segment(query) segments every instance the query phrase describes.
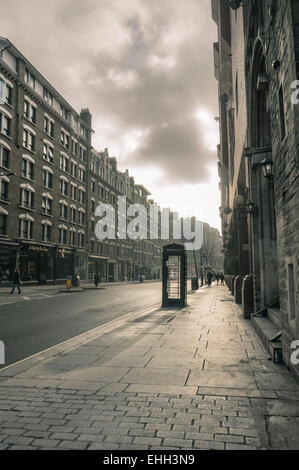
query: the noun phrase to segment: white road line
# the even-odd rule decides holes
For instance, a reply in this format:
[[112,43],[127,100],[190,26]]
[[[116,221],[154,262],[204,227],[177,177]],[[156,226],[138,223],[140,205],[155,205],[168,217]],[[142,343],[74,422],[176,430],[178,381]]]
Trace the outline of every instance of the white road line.
[[22,298],[26,300],[30,300],[30,298],[28,297],[23,296]]

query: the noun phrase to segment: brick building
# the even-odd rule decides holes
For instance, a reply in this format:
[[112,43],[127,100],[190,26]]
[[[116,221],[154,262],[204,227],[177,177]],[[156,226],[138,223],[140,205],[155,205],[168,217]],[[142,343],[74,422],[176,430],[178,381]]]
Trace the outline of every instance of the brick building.
[[87,253],[86,246],[87,229],[86,202],[88,194],[86,183],[87,174],[86,170],[91,142],[91,117],[87,109],[77,113],[70,105],[8,40],[0,37],[0,80],[2,96],[0,115],[1,192],[0,209],[0,262],[3,280],[8,277],[8,271],[12,269],[17,259],[24,281],[45,282],[49,279],[56,281],[73,272],[82,276],[86,268]]
[[[242,275],[243,281],[243,292],[251,292],[249,287],[252,282],[252,303],[251,312],[257,312],[257,316],[251,317],[256,329],[270,352],[281,347],[283,360],[286,365],[296,370],[296,366],[290,362],[292,342],[299,338],[299,260],[298,256],[299,236],[299,184],[298,179],[299,157],[299,107],[295,99],[299,69],[299,13],[298,2],[294,0],[234,1],[212,0],[212,15],[218,26],[218,42],[214,44],[215,74],[219,82],[219,99],[220,121],[219,171],[221,182],[222,203],[221,212],[226,260],[225,265],[227,275]],[[235,279],[233,289],[242,286],[239,278]],[[248,299],[243,295],[243,310]]]
[[117,198],[124,195],[127,199],[127,206],[134,203],[143,203],[147,208],[149,219],[150,204],[148,200],[149,192],[142,185],[136,185],[129,173],[118,171],[116,159],[109,157],[108,150],[99,153],[91,146],[92,116],[87,108],[78,113],[7,39],[0,37],[0,266],[1,282],[8,281],[16,264],[20,267],[22,281],[30,283],[64,282],[67,275],[78,275],[82,279],[92,279],[97,271],[104,281],[145,278],[161,278],[161,240],[109,240],[99,241],[95,236],[96,218],[96,208],[100,202],[112,204],[117,212]]
[[[170,212],[170,237],[161,236],[162,210],[149,198],[150,192],[143,186],[135,183],[128,171],[118,171],[116,158],[109,156],[108,149],[98,151],[92,147],[92,116],[87,108],[78,113],[19,51],[5,37],[0,39],[0,277],[2,283],[9,282],[13,270],[16,265],[20,267],[22,282],[29,283],[65,282],[66,275],[79,276],[83,280],[92,280],[97,272],[103,281],[134,280],[142,278],[149,279],[161,279],[162,250],[164,244],[174,239],[172,233],[174,213]],[[126,198],[125,220],[127,228],[135,221],[134,204],[146,207],[143,222],[143,239],[133,240],[119,233],[118,201],[120,197]],[[115,237],[99,240],[95,232],[98,222],[97,209],[100,204],[110,204],[115,210]]]

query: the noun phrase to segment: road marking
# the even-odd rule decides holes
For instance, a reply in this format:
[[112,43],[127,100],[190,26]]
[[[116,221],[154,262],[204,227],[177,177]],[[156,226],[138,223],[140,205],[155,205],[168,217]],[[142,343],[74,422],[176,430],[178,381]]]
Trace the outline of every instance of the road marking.
[[23,296],[23,299],[27,300],[31,300],[29,299],[31,298]]

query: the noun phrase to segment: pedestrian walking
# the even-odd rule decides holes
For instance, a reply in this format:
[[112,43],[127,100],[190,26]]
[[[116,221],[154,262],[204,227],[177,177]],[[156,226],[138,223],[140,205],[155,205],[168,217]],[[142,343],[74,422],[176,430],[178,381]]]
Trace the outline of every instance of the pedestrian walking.
[[94,277],[94,282],[97,289],[100,279],[99,280],[99,275],[97,272]]
[[213,274],[211,271],[208,271],[207,276],[208,286],[210,287],[212,282]]
[[219,285],[220,275],[221,274],[217,272],[215,276],[215,278],[217,282],[217,287]]
[[15,270],[13,274],[13,282],[11,294],[13,294],[16,287],[18,288],[18,293],[21,294],[21,284],[20,273],[18,268],[15,268]]
[[224,275],[222,271],[220,274],[221,285],[224,285]]

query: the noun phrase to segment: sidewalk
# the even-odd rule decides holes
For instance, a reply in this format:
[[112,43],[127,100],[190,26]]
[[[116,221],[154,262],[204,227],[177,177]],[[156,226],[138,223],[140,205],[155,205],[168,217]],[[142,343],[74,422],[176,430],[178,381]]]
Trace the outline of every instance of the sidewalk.
[[243,319],[226,287],[214,286],[188,296],[189,307],[181,310],[160,309],[141,313],[131,313],[121,318],[0,371],[0,449],[149,449],[153,450],[190,449],[299,449],[299,386],[289,372],[268,360],[249,321]]

